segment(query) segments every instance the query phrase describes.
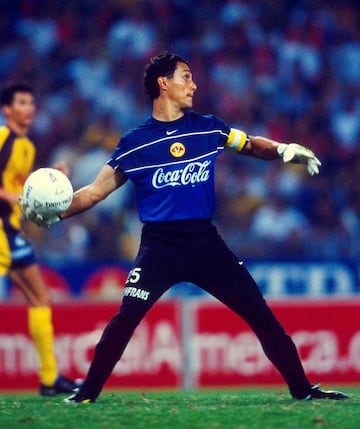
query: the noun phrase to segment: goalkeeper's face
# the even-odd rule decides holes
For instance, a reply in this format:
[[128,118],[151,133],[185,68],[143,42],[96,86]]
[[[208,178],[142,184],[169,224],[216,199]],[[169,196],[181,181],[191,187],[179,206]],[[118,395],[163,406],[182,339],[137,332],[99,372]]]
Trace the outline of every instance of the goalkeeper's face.
[[192,108],[194,94],[197,88],[197,86],[193,80],[191,72],[187,64],[180,62],[179,61],[172,77],[170,78],[165,78],[166,80],[165,88],[166,88],[168,98],[175,104],[177,105],[180,110],[186,110]]
[[14,94],[12,103],[8,106],[4,106],[3,110],[5,115],[7,119],[10,123],[14,123],[18,126],[22,128],[29,128],[33,122],[36,110],[35,102],[34,97],[31,93],[23,92],[18,92]]

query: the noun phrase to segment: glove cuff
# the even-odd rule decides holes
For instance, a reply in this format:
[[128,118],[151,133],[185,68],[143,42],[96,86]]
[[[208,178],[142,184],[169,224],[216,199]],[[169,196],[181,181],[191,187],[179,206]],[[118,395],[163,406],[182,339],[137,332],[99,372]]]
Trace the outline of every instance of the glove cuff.
[[277,147],[277,152],[280,158],[283,158],[284,153],[288,145],[284,143],[280,143]]

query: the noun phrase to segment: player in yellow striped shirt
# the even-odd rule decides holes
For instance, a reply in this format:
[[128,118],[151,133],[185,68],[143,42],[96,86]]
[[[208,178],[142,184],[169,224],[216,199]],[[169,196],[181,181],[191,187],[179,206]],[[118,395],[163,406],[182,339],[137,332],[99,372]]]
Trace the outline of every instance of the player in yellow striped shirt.
[[0,127],[0,277],[9,276],[12,281],[23,293],[29,303],[28,316],[29,331],[35,345],[39,359],[40,394],[46,396],[53,396],[59,393],[68,393],[78,386],[75,382],[59,374],[54,349],[52,317],[49,292],[44,282],[32,247],[22,234],[21,229],[21,220],[22,212],[18,201],[22,191],[24,182],[32,170],[34,163],[36,151],[34,143],[26,136],[33,121],[36,110],[34,95],[31,87],[24,83],[12,83],[3,88],[0,98],[2,111],[7,123]]

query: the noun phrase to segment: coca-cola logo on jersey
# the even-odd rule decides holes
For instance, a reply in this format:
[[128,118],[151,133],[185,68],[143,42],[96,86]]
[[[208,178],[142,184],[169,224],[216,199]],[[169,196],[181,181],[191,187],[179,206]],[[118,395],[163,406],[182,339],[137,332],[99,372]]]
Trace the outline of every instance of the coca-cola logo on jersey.
[[159,189],[167,186],[194,185],[201,182],[206,182],[209,178],[209,172],[208,167],[210,164],[212,162],[207,160],[203,162],[192,162],[183,167],[185,168],[166,171],[164,168],[158,168],[155,172],[152,179],[152,184],[154,188]]

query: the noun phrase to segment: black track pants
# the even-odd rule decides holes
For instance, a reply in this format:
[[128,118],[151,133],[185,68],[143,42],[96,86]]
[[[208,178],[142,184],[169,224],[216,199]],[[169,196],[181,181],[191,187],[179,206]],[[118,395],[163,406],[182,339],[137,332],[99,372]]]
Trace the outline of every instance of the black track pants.
[[292,396],[296,398],[304,398],[310,392],[310,384],[305,374],[293,341],[287,334],[266,303],[257,285],[245,267],[228,248],[210,221],[194,220],[148,224],[144,225],[139,252],[125,286],[125,292],[119,312],[114,316],[105,329],[101,338],[95,349],[95,354],[82,390],[96,398],[117,362],[121,357],[134,331],[152,305],[173,285],[182,281],[188,281],[204,289],[225,304],[247,322],[257,336],[266,355],[280,373],[288,385]]

